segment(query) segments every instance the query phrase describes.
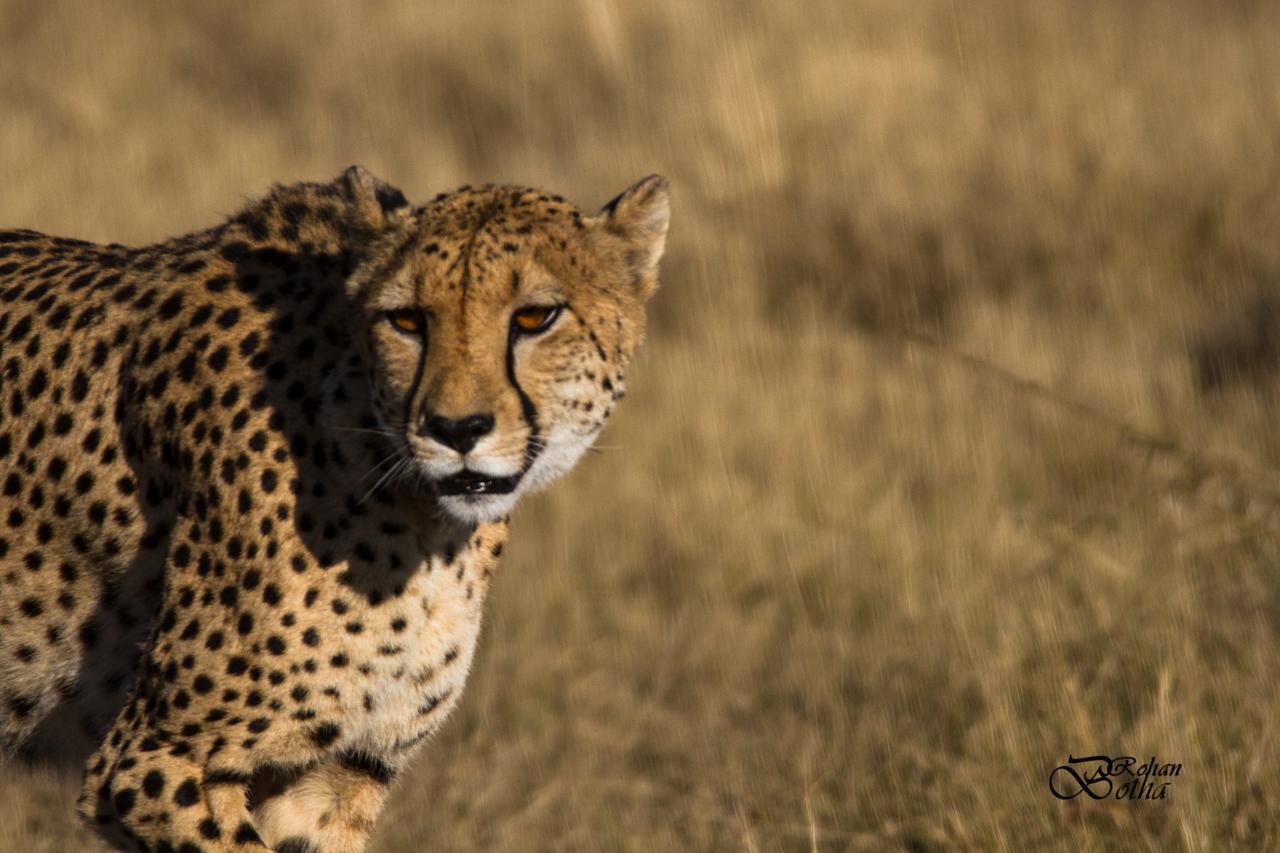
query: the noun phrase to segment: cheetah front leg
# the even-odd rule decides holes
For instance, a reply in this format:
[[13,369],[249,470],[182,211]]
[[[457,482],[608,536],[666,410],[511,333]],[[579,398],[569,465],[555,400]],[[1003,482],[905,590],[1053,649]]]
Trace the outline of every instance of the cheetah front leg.
[[110,732],[87,763],[77,807],[82,818],[101,837],[119,850],[180,851],[190,853],[264,853],[270,849],[262,842],[246,802],[252,767],[235,765],[225,749],[225,737],[177,716],[163,690],[172,673],[159,662],[154,637],[138,664],[139,670],[130,700],[117,717]]
[[359,853],[363,851],[396,771],[394,766],[378,758],[363,753],[348,751],[309,767],[294,777],[283,781],[279,790],[264,797],[254,810],[255,819],[263,838],[281,853]]
[[210,769],[178,750],[164,732],[142,725],[126,733],[119,723],[88,766],[78,804],[81,815],[105,841],[121,849],[199,851],[206,853],[246,853],[267,851],[247,809],[247,774]]

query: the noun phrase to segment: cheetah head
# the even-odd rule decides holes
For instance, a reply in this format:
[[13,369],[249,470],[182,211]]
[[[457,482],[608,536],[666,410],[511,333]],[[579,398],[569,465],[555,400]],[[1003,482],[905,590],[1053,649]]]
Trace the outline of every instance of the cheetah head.
[[507,515],[521,495],[541,489],[571,468],[598,435],[623,392],[624,368],[644,336],[646,300],[654,293],[669,220],[668,187],[662,176],[649,176],[623,192],[596,214],[587,217],[562,198],[515,186],[464,187],[417,208],[385,209],[385,191],[361,169],[347,175],[355,199],[383,220],[382,230],[347,284],[371,370],[372,404],[379,422],[402,455],[403,487],[429,487],[446,513],[466,522],[492,521]]

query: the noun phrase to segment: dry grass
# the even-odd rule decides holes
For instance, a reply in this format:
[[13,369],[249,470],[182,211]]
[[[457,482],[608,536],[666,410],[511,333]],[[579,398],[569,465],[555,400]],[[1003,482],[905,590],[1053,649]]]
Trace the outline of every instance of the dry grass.
[[[326,177],[360,161],[418,198],[469,180],[509,180],[546,185],[593,204],[647,171],[665,171],[677,189],[673,240],[650,345],[600,456],[520,511],[472,682],[460,711],[400,786],[377,835],[377,850],[499,850],[1262,849],[1280,845],[1276,704],[1280,687],[1280,432],[1276,429],[1280,318],[1280,12],[1250,0],[736,3],[581,2],[481,3],[101,4],[0,3],[0,221],[101,240],[144,242],[210,223],[271,181]],[[1167,803],[1057,803],[1045,780],[1069,752],[1153,755],[1185,765]],[[0,848],[31,853],[81,848],[66,777],[6,770],[0,778]]]

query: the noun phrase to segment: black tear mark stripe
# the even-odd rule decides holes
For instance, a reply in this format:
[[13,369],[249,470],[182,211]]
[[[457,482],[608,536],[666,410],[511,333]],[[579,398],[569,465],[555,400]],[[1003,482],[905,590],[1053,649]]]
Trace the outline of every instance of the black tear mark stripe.
[[[412,429],[417,430],[413,419],[414,401],[418,394],[422,380],[425,374],[426,361],[429,344],[429,325],[426,333],[421,337],[420,350],[414,376],[403,403],[404,419],[403,429],[408,430]],[[421,418],[424,422],[426,418],[425,406],[426,402],[424,398]]]
[[523,470],[519,473],[521,477],[529,470],[541,451],[542,443],[535,405],[521,387],[516,377],[515,358],[515,346],[518,336],[513,326],[509,331],[506,355],[506,368],[508,380],[518,395],[523,418],[529,426],[530,434],[525,447]]
[[[422,380],[425,374],[426,362],[430,344],[430,312],[428,312],[428,320],[420,340],[420,350],[414,376],[402,405],[404,422],[402,429],[408,430],[412,428],[416,431],[416,425],[413,417],[414,401],[418,394]],[[420,278],[414,285],[414,304],[420,307],[422,303],[422,288],[425,280]],[[425,421],[427,416],[425,399],[422,406],[421,420]]]

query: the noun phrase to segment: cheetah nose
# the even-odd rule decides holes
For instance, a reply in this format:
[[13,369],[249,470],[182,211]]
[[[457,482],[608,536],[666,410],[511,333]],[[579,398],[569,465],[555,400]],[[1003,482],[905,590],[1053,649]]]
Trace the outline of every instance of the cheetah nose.
[[465,454],[473,448],[480,438],[492,431],[495,419],[489,414],[472,414],[461,418],[453,419],[437,415],[430,416],[418,433],[429,436],[461,454]]

